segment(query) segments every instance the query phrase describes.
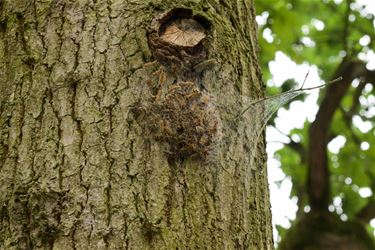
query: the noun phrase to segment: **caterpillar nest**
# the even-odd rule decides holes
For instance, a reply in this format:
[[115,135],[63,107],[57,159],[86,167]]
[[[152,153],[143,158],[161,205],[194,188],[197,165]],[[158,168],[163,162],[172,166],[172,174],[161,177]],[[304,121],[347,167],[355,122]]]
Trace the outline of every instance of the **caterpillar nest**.
[[145,122],[147,130],[154,139],[158,141],[167,143],[169,146],[169,151],[175,158],[184,158],[190,156],[196,156],[200,158],[205,159],[213,149],[213,147],[220,137],[219,120],[215,107],[211,104],[211,97],[199,90],[193,82],[179,82],[168,87],[164,94],[152,102],[145,109]]

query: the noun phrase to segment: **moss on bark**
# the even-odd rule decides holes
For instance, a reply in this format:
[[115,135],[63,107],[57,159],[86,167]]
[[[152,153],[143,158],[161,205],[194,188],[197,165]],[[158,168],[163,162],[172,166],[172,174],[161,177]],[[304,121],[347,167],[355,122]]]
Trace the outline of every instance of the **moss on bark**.
[[[0,249],[265,249],[273,249],[269,197],[266,177],[264,145],[251,145],[253,134],[248,132],[249,115],[232,127],[233,113],[241,109],[240,95],[259,96],[263,94],[258,64],[255,20],[253,1],[236,1],[136,1],[3,1],[0,10],[0,113],[0,205]],[[143,65],[153,59],[147,44],[146,30],[153,17],[165,10],[177,7],[191,8],[194,13],[203,15],[212,22],[214,30],[208,57],[216,60],[218,67],[205,73],[202,80],[221,108],[234,102],[231,112],[221,112],[226,139],[220,146],[214,160],[210,164],[189,158],[183,162],[169,162],[163,145],[144,136],[142,129],[134,118],[132,108],[148,95],[147,82],[152,71]]]

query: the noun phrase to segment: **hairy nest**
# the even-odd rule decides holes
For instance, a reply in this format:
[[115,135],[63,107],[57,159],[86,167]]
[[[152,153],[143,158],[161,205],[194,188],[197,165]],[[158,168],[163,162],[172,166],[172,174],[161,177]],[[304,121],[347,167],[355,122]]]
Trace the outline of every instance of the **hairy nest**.
[[219,120],[214,107],[211,102],[211,97],[200,91],[193,82],[180,82],[169,86],[165,94],[160,96],[159,100],[154,100],[146,109],[145,120],[147,129],[155,139],[162,142],[166,142],[169,146],[169,150],[175,157],[182,158],[190,156],[197,156],[205,159],[212,150],[215,143],[219,138]]

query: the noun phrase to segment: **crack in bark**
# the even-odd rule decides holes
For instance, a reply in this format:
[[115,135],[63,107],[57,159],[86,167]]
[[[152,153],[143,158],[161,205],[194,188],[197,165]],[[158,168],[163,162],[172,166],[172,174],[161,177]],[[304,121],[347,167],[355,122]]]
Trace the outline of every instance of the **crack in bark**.
[[[13,174],[5,180],[28,179],[47,185],[50,189],[66,192],[66,199],[59,200],[56,206],[62,208],[58,220],[58,234],[46,244],[54,248],[80,249],[83,245],[93,248],[100,246],[104,248],[146,249],[153,245],[176,248],[182,244],[198,248],[212,240],[214,246],[225,246],[221,237],[230,230],[228,219],[235,221],[242,227],[249,226],[241,222],[247,215],[237,216],[235,209],[224,203],[227,190],[234,184],[229,172],[193,163],[182,163],[175,172],[165,158],[157,156],[163,152],[163,148],[143,136],[139,126],[135,122],[129,110],[137,100],[143,100],[145,84],[142,78],[148,72],[142,67],[150,53],[144,32],[148,22],[157,11],[155,6],[166,9],[172,6],[172,0],[161,3],[141,2],[82,1],[78,2],[61,0],[49,2],[33,0],[27,10],[25,30],[31,34],[30,38],[11,35],[7,37],[8,47],[14,44],[17,50],[22,49],[29,59],[22,61],[21,74],[7,80],[17,90],[9,89],[16,101],[8,123],[11,137],[7,142],[9,146],[0,163],[6,162],[6,166],[1,166],[2,170],[12,168]],[[209,87],[215,92],[232,93],[232,82],[252,75],[249,69],[256,66],[254,59],[245,61],[237,60],[237,55],[225,50],[225,42],[219,41],[213,48],[219,57],[225,54],[234,69],[239,69],[237,77],[233,74],[213,76],[218,85]],[[215,24],[227,23],[226,17],[220,15],[212,8],[198,4],[194,8],[202,12],[204,7]],[[246,230],[237,237],[240,244],[252,246],[259,234],[260,223],[255,223],[254,233],[258,235],[252,239]],[[228,152],[223,158],[222,168],[231,169],[232,161],[246,166],[246,161]],[[249,47],[229,36],[223,37],[241,52]],[[234,29],[218,26],[218,34],[235,34]],[[144,237],[144,222],[152,233],[151,242],[147,242]],[[31,244],[38,244],[29,228],[24,236],[30,237]],[[205,184],[217,170],[219,175],[214,183]],[[234,12],[232,22],[237,18],[244,19],[247,12],[241,14]],[[4,107],[1,102],[1,116],[13,107]],[[238,34],[237,38],[248,38],[251,32]],[[247,20],[237,21],[242,29],[247,26]],[[249,92],[250,87],[239,84],[241,91]],[[7,53],[11,64],[18,56]],[[224,9],[212,1],[213,6],[222,13]],[[245,192],[236,198],[251,196],[251,192]],[[228,238],[227,246],[234,246],[233,238]],[[9,198],[14,186],[6,187]],[[261,179],[256,179],[251,185],[260,185]],[[32,167],[22,168],[28,162],[32,162]],[[19,176],[23,172],[29,172],[29,177]],[[7,201],[7,196],[0,196],[1,201]],[[269,233],[265,238],[272,243]],[[30,96],[40,86],[39,92]],[[129,10],[138,9],[137,14]],[[0,238],[0,248],[4,244]],[[219,91],[219,85],[225,88]],[[61,141],[68,138],[67,143]],[[259,213],[260,208],[253,212]]]

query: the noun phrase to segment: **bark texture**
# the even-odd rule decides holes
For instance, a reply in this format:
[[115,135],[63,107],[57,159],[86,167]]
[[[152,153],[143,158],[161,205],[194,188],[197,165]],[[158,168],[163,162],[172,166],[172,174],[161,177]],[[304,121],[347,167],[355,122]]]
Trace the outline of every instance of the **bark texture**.
[[[110,0],[106,1],[86,0],[73,1],[67,0],[8,0],[0,2],[0,249],[254,249],[273,249],[269,196],[265,163],[264,143],[254,144],[256,135],[250,131],[254,119],[248,114],[233,124],[233,115],[241,109],[240,94],[258,98],[262,93],[261,78],[256,55],[257,51],[256,28],[253,2],[249,0],[199,1]],[[153,60],[147,41],[146,31],[153,17],[163,11],[177,7],[185,7],[203,15],[212,23],[213,29],[208,57],[217,61],[215,70],[205,71],[203,82],[218,106],[223,130],[223,140],[210,161],[189,158],[182,161],[168,161],[164,145],[147,137],[134,117],[133,107],[148,95],[147,81],[152,71],[143,64]]]

